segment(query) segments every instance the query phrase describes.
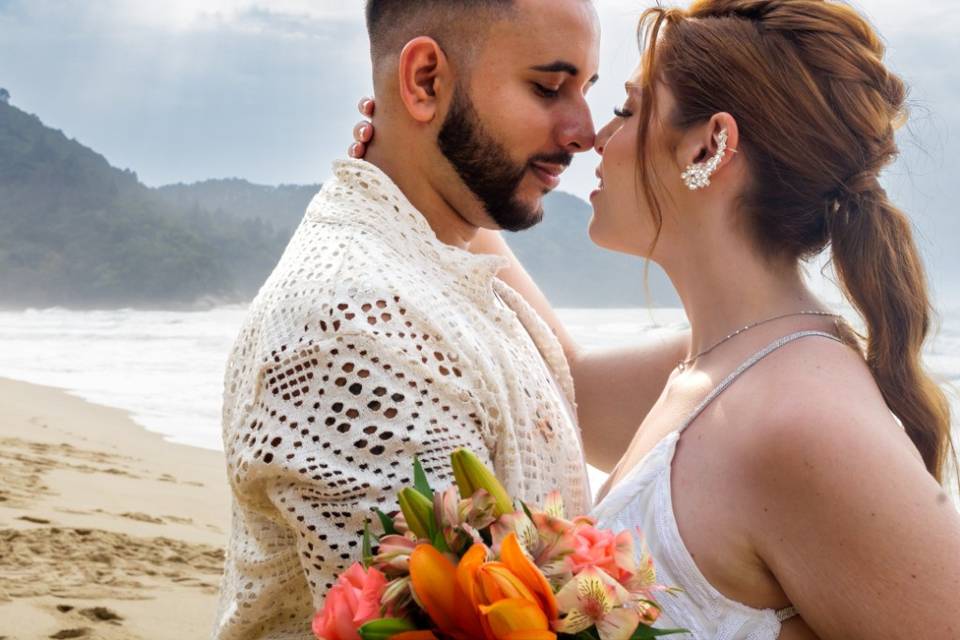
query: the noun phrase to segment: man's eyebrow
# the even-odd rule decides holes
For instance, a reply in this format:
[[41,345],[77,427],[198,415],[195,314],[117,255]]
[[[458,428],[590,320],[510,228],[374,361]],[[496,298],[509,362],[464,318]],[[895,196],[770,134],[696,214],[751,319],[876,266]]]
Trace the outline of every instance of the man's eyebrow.
[[[573,77],[579,76],[579,69],[574,64],[561,60],[556,60],[550,63],[542,65],[538,65],[530,67],[532,70],[550,73],[566,73]],[[599,79],[599,75],[595,74],[590,80],[590,84],[596,83]]]

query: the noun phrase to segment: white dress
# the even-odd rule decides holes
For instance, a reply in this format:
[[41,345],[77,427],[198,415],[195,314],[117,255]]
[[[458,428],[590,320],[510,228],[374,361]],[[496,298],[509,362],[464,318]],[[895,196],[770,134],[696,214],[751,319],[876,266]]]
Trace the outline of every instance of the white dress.
[[683,592],[675,596],[665,595],[658,599],[664,610],[656,628],[683,628],[690,631],[690,635],[678,635],[670,637],[704,640],[773,640],[780,635],[781,622],[798,614],[792,607],[780,610],[754,608],[728,598],[716,590],[701,573],[682,540],[675,517],[671,489],[671,467],[676,448],[683,431],[702,413],[704,409],[742,374],[762,359],[790,342],[806,337],[817,336],[839,341],[836,337],[823,332],[804,331],[781,338],[747,360],[716,387],[679,428],[662,439],[596,506],[593,512],[600,526],[618,531],[632,530],[639,543],[638,528],[643,532],[646,544],[654,560],[659,583],[682,588]]

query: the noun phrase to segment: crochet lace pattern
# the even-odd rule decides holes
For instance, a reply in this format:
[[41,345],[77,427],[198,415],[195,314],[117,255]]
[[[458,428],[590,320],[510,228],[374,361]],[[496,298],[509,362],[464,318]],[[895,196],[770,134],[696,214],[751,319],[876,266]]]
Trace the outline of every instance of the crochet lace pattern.
[[361,160],[337,162],[334,176],[315,197],[275,270],[255,298],[228,361],[224,388],[223,435],[228,475],[233,495],[233,520],[214,638],[311,638],[310,619],[337,575],[358,559],[364,522],[374,518],[372,509],[394,510],[397,490],[410,483],[413,457],[418,455],[434,487],[450,484],[449,453],[466,446],[491,465],[513,495],[538,504],[550,490],[559,489],[571,513],[587,513],[590,496],[576,422],[572,379],[560,345],[547,326],[517,293],[495,277],[506,262],[500,257],[475,255],[439,242],[424,218],[381,170]]

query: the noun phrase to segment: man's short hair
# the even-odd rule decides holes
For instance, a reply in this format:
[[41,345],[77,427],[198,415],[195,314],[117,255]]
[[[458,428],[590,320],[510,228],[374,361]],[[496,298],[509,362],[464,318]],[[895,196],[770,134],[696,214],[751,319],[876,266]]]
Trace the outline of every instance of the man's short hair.
[[475,34],[482,37],[483,30],[506,11],[514,9],[516,0],[366,0],[366,20],[374,63],[386,56],[398,53],[407,42],[419,36],[429,36],[438,42],[448,55],[469,51],[479,43],[477,37],[468,37]]

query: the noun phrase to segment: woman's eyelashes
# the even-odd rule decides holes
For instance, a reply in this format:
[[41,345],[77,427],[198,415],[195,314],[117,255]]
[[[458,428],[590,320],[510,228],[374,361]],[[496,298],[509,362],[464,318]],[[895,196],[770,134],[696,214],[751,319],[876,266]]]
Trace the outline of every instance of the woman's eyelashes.
[[616,117],[621,118],[628,118],[634,114],[626,108],[614,107],[613,111]]

